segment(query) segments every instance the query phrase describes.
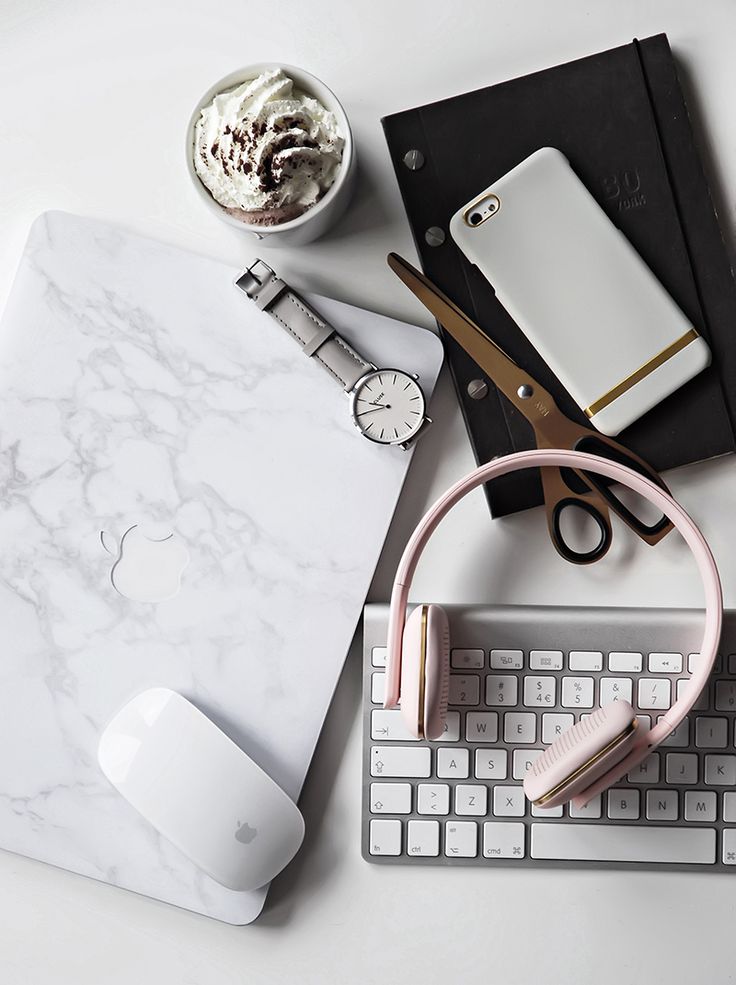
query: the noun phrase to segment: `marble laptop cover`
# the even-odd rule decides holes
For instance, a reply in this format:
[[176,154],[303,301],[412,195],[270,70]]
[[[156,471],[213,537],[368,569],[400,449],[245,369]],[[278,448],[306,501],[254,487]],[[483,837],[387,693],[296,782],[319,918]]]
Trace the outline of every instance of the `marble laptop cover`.
[[[237,269],[96,221],[52,211],[35,221],[0,327],[0,482],[0,847],[233,923],[248,923],[260,912],[266,892],[236,893],[212,881],[152,829],[104,779],[95,756],[101,730],[123,703],[148,686],[165,685],[190,698],[294,797],[298,796],[360,613],[412,454],[373,444],[358,436],[339,388],[232,285]],[[310,298],[347,339],[378,365],[396,365],[419,374],[426,393],[431,393],[442,361],[441,343],[433,333],[334,301]],[[125,564],[154,572],[148,581],[126,576]]]

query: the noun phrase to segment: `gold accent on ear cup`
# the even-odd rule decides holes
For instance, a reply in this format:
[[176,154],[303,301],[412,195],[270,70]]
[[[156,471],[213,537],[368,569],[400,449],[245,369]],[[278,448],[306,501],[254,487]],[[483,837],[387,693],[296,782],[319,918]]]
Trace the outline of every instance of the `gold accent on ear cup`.
[[582,773],[602,759],[605,755],[633,734],[639,724],[638,719],[634,718],[631,723],[616,736],[603,748],[592,756],[572,773],[567,776],[550,791],[533,801],[534,806],[541,807],[574,781],[579,778]]
[[599,412],[650,374],[692,342],[700,337],[696,329],[691,329],[649,360],[638,369],[616,385],[586,408],[584,412],[589,419]]
[[428,611],[428,606],[423,604],[421,616],[420,649],[419,685],[418,692],[418,704],[417,717],[419,737],[421,739],[425,738],[424,728],[425,724],[424,717],[426,685],[426,676],[427,627]]

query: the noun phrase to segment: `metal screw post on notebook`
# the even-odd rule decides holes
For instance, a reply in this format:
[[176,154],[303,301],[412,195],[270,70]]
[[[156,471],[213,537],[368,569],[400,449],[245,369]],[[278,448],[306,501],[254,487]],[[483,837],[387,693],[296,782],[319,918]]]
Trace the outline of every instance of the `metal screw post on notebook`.
[[418,149],[411,149],[404,155],[403,160],[404,165],[411,171],[416,171],[422,168],[425,162],[424,155]]
[[437,247],[441,245],[445,242],[445,233],[439,226],[432,226],[427,229],[425,233],[425,240],[427,244],[433,247]]
[[469,382],[467,386],[467,392],[470,398],[477,400],[483,399],[488,393],[488,386],[487,382],[481,379],[474,379]]

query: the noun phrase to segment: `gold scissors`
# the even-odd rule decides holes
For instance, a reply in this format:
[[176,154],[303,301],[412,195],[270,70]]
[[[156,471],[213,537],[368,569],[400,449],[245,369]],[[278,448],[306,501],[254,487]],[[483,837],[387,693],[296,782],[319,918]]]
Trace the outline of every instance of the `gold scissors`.
[[[479,365],[504,395],[524,416],[532,427],[538,448],[561,448],[589,452],[627,465],[669,491],[660,476],[647,463],[611,438],[571,420],[559,410],[549,392],[505,354],[466,314],[423,274],[396,253],[390,253],[387,259],[390,267],[451,335]],[[593,473],[548,467],[540,470],[549,532],[554,547],[563,558],[575,564],[591,564],[606,555],[612,541],[611,510],[648,544],[655,545],[672,529],[672,524],[664,515],[652,524],[645,523],[614,494],[607,480]],[[599,543],[588,551],[577,551],[565,541],[561,527],[562,514],[569,508],[581,510],[593,519],[599,530]]]

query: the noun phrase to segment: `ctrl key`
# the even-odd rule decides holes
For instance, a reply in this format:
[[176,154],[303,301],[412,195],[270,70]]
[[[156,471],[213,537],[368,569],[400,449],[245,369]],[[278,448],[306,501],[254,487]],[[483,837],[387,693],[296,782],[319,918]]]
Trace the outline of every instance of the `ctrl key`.
[[370,821],[369,842],[369,851],[372,856],[397,856],[401,855],[402,825],[400,820],[392,819],[374,819]]
[[525,854],[525,824],[514,822],[485,822],[483,830],[483,854],[486,859],[501,858],[523,858]]

